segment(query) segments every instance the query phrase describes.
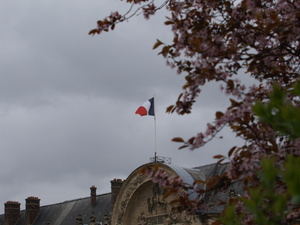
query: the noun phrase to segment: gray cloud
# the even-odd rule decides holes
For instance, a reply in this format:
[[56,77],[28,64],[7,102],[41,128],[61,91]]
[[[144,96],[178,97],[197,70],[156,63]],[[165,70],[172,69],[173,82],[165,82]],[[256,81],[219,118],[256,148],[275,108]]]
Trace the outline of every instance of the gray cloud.
[[183,77],[178,76],[175,71],[166,67],[163,58],[157,55],[158,51],[151,49],[157,38],[168,42],[171,38],[171,32],[163,24],[163,14],[149,21],[134,17],[130,22],[118,25],[115,31],[92,37],[87,35],[88,31],[94,27],[97,21],[119,7],[125,12],[128,5],[109,0],[75,1],[38,1],[34,0],[24,1],[19,0],[13,1],[4,0],[0,9],[0,23],[1,27],[0,44],[0,77],[0,166],[0,214],[6,201],[11,200],[23,202],[26,197],[34,195],[41,198],[42,205],[88,196],[90,185],[97,185],[98,193],[110,191],[110,180],[114,178],[126,178],[132,170],[149,160],[155,153],[153,117],[140,117],[134,113],[138,106],[154,95],[156,96],[157,128],[157,154],[173,158],[172,162],[180,166],[191,167],[213,162],[212,156],[232,145],[233,138],[229,131],[224,131],[224,139],[212,142],[202,150],[191,151],[187,150],[177,151],[179,145],[170,141],[174,136],[188,138],[205,129],[206,123],[214,118],[214,111],[225,108],[224,96],[216,94],[219,85],[212,84],[204,90],[191,115],[183,116],[165,114],[165,108],[176,101],[184,81]]

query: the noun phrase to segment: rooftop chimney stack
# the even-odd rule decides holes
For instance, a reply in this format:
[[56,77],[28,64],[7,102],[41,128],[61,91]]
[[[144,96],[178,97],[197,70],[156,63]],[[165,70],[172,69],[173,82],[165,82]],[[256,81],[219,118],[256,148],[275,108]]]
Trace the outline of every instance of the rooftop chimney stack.
[[35,220],[39,213],[40,207],[40,199],[36,197],[31,196],[26,199],[25,198],[26,204],[26,209],[25,218],[26,222],[25,223],[26,225],[30,225],[33,224],[34,220]]
[[113,208],[115,203],[122,186],[122,184],[125,182],[121,179],[115,179],[111,181],[111,200],[112,210]]
[[90,195],[91,193],[91,204],[92,206],[96,205],[96,189],[97,189],[94,185],[90,188],[91,192]]
[[19,220],[20,216],[20,204],[19,202],[11,201],[7,201],[4,205],[5,210],[4,221],[4,225],[15,225],[18,220]]

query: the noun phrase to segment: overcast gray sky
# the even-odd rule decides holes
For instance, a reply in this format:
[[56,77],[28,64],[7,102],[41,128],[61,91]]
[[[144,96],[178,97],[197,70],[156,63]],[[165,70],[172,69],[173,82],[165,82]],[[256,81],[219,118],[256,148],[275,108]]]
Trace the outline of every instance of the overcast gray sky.
[[149,162],[150,157],[154,156],[154,117],[141,117],[135,114],[136,109],[144,102],[155,95],[156,113],[157,153],[162,156],[171,157],[174,164],[185,167],[192,167],[215,162],[211,157],[218,153],[225,153],[233,143],[231,132],[223,133],[224,139],[214,141],[203,148],[195,151],[185,150],[178,150],[179,145],[170,141],[174,137],[180,136],[188,138],[205,129],[206,123],[212,121],[215,110],[223,110],[227,103],[218,92],[218,85],[213,84],[206,88],[196,104],[192,114],[186,116],[170,115],[165,113],[166,107],[174,103],[181,91],[184,79],[166,66],[163,58],[157,54],[158,50],[151,50],[157,38],[168,43],[171,39],[172,35],[168,27],[163,26],[164,17],[162,13],[147,22],[141,17],[134,17],[128,22],[116,26],[115,31],[94,37],[88,35],[89,30],[96,26],[96,21],[118,9],[122,12],[126,12],[130,5],[114,0],[2,0],[0,10],[0,58],[0,149],[1,153],[0,162],[0,214],[4,213],[3,206],[6,201],[19,201],[24,209],[24,199],[30,196],[35,196],[41,198],[41,205],[45,205],[88,196],[92,185],[98,186],[97,194],[110,192],[110,180],[116,178],[125,179],[136,167]]

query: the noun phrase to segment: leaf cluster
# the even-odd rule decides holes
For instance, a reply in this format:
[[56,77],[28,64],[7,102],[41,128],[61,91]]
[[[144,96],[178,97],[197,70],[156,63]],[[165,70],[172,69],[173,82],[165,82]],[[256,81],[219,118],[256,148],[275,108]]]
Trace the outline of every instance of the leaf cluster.
[[[227,207],[222,218],[223,223],[226,225],[237,225],[244,224],[248,218],[247,224],[265,225],[294,224],[295,218],[299,217],[300,210],[298,206],[300,202],[299,193],[299,188],[295,189],[296,185],[299,185],[300,179],[300,174],[297,172],[300,168],[300,158],[289,155],[285,163],[283,168],[276,167],[276,160],[274,158],[266,158],[262,159],[262,170],[258,172],[258,175],[260,180],[260,184],[254,187],[248,188],[248,196],[239,198],[238,201],[243,203],[245,210],[239,213],[236,212],[237,201],[232,202]],[[279,183],[283,183],[286,189],[286,192],[279,189]],[[252,217],[252,221],[248,219]]]
[[[299,105],[300,95],[300,82],[297,82],[294,87],[290,90],[282,89],[278,84],[274,86],[273,90],[270,94],[270,100],[266,103],[258,102],[253,106],[255,114],[258,116],[261,121],[270,124],[274,129],[279,131],[281,135],[287,135],[291,138],[295,138],[300,137],[300,109]],[[292,98],[293,101],[288,100]]]

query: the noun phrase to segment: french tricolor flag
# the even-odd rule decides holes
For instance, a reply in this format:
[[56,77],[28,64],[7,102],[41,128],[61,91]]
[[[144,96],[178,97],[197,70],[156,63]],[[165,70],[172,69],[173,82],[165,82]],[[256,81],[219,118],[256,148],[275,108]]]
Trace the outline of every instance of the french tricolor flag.
[[135,114],[138,114],[142,116],[148,115],[153,116],[155,115],[154,110],[154,97],[152,98],[147,101],[136,110]]

